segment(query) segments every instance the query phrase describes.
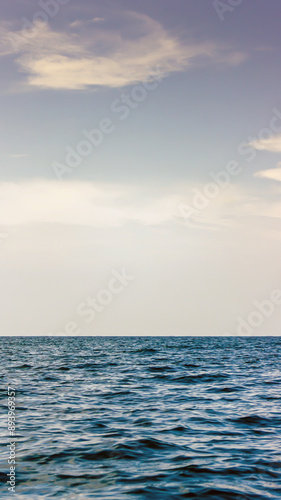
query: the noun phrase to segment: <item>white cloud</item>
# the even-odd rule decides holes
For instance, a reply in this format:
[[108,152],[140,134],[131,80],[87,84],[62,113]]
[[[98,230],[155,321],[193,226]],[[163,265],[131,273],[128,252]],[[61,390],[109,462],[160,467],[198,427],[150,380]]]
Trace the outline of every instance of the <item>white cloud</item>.
[[[95,227],[119,227],[131,223],[144,225],[179,224],[188,226],[192,229],[216,230],[222,227],[234,225],[236,218],[241,219],[246,214],[251,215],[255,212],[256,198],[252,197],[236,186],[230,186],[227,191],[221,193],[214,199],[210,199],[206,208],[187,220],[180,208],[183,204],[192,205],[194,184],[183,183],[161,189],[151,186],[117,185],[82,182],[35,181],[22,183],[0,183],[0,226],[7,226],[24,225],[38,223],[54,223]],[[204,185],[198,185],[198,189],[203,193]]]
[[91,20],[91,21],[95,23],[103,22],[105,19],[106,18],[96,17]]
[[258,150],[260,150],[278,153],[281,152],[281,134],[280,134],[273,136],[266,139],[262,139],[250,142],[249,145],[253,147]]
[[80,26],[84,23],[83,22],[82,20],[77,20],[73,22],[70,24],[71,29],[72,28],[75,28]]
[[0,26],[0,57],[8,55],[13,54],[15,50],[11,42],[13,36],[15,40],[15,35],[9,31],[9,26],[6,22],[2,22]]
[[27,157],[30,155],[23,153],[21,154],[1,154],[1,156],[4,156],[9,158],[16,159]]
[[[265,178],[273,180],[280,181],[281,183],[281,168],[274,168],[276,169],[271,169],[259,171],[255,173],[255,177]],[[277,164],[280,165],[280,163]]]
[[[20,70],[27,75],[27,83],[31,86],[40,88],[61,89],[83,89],[94,86],[119,87],[140,82],[147,78],[150,70],[157,67],[160,72],[166,74],[184,70],[197,60],[212,61],[217,63],[238,64],[245,59],[245,55],[219,46],[213,43],[183,43],[176,36],[172,35],[158,22],[143,14],[127,12],[123,16],[119,29],[113,28],[108,29],[102,18],[95,18],[95,29],[87,22],[76,21],[69,26],[78,30],[75,32],[52,32],[46,23],[37,24],[32,38],[24,39],[22,43],[17,47],[19,51],[16,61]],[[7,39],[12,36],[4,27],[0,33],[0,55],[7,52],[12,47],[11,40],[7,46]],[[21,31],[13,34],[22,37]]]
[[151,193],[148,197],[138,188],[122,185],[110,185],[74,182],[64,183],[52,181],[36,181],[18,184],[12,183],[0,183],[0,225],[6,226],[21,225],[36,223],[56,223],[97,227],[116,227],[131,222],[135,222],[146,225],[159,224],[173,220],[173,215],[178,203],[178,196],[171,194],[164,194],[155,199],[155,193]]
[[97,17],[95,17],[87,21],[79,20],[77,20],[71,23],[70,26],[72,28],[77,28],[82,26],[88,23],[99,23],[105,21],[105,18]]

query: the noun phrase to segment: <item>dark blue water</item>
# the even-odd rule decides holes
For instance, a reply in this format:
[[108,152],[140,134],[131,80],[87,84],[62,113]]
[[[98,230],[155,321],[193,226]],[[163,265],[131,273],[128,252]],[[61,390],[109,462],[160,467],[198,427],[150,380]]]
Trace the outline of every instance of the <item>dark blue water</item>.
[[16,495],[7,492],[7,430],[2,449],[1,498],[34,499],[112,499],[116,500],[153,499],[209,499],[281,499],[281,493],[281,338],[197,338],[193,337],[91,338],[47,338],[1,338],[2,419],[6,426],[7,398],[5,383],[16,384],[17,424],[18,437],[16,479]]

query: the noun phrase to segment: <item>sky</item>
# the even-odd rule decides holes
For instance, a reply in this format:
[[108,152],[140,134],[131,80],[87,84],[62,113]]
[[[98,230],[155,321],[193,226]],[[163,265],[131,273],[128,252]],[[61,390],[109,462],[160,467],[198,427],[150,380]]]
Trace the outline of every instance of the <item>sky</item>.
[[0,96],[0,240],[1,300],[0,335],[126,335],[280,335],[281,304],[280,250],[281,246],[281,132],[280,3],[276,0],[153,0],[15,0],[0,4],[0,53],[1,67]]

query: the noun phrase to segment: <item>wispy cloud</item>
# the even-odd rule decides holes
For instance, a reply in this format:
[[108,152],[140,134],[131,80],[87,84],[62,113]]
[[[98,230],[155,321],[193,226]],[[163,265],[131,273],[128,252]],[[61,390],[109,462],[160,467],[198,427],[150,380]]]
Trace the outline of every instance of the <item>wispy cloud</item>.
[[91,20],[91,21],[95,23],[102,22],[106,19],[105,18],[97,17],[96,17]]
[[1,156],[7,157],[13,159],[18,159],[28,157],[29,155],[24,153],[20,154],[10,154],[6,153],[8,154],[1,154]]
[[272,136],[266,139],[262,139],[253,141],[248,144],[258,150],[262,150],[277,153],[281,152],[281,134],[277,134],[279,135]]
[[281,182],[281,168],[274,168],[276,169],[271,169],[259,171],[255,173],[255,177],[257,177],[269,179]]
[[59,183],[55,181],[36,181],[17,184],[13,183],[0,183],[0,224],[8,226],[36,223],[56,223],[97,227],[117,227],[130,222],[137,222],[143,224],[157,224],[173,220],[173,207],[178,202],[170,195],[163,195],[155,199],[153,194],[144,200],[142,190],[134,186],[101,184],[95,184],[87,182],[81,182]]
[[[120,87],[140,82],[146,78],[150,69],[157,66],[161,72],[167,74],[184,70],[199,61],[201,65],[203,61],[235,65],[245,60],[245,55],[209,42],[200,43],[194,42],[185,43],[175,36],[170,34],[160,23],[143,14],[128,12],[123,14],[123,21],[118,28],[112,29],[112,24],[107,26],[107,22],[102,18],[93,18],[91,27],[89,22],[76,21],[64,32],[56,32],[51,30],[47,24],[38,25],[33,37],[25,40],[19,49],[16,59],[20,72],[25,73],[28,85],[33,87],[55,89],[83,89],[100,86],[111,87]],[[0,55],[13,52],[9,46],[9,35],[6,24],[0,31]],[[21,35],[19,31],[15,35]]]
[[[186,183],[177,184],[165,188],[119,184],[115,185],[101,183],[81,182],[34,181],[22,183],[0,183],[0,226],[11,226],[38,223],[54,223],[95,227],[118,227],[131,223],[143,225],[153,225],[172,224],[188,226],[192,229],[213,230],[232,225],[246,215],[260,214],[260,201],[251,194],[236,186],[232,186],[223,194],[212,201],[206,210],[201,215],[193,217],[187,225],[179,210],[179,206],[188,203],[188,198],[194,185]],[[266,203],[266,213],[270,210]]]

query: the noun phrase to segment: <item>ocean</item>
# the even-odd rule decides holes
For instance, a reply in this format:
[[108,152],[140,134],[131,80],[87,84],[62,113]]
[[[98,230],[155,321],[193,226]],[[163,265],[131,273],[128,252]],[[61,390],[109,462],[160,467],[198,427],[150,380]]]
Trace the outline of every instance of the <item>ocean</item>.
[[[35,499],[162,500],[192,499],[213,500],[256,500],[281,498],[281,338],[275,337],[13,337],[2,337],[0,341],[1,349],[1,400],[4,437],[2,441],[0,498]],[[12,439],[15,443],[15,492],[8,491],[7,474],[10,469]],[[8,401],[12,416],[15,403],[15,436],[10,435],[12,424],[7,427]],[[8,386],[15,396],[8,399]]]

